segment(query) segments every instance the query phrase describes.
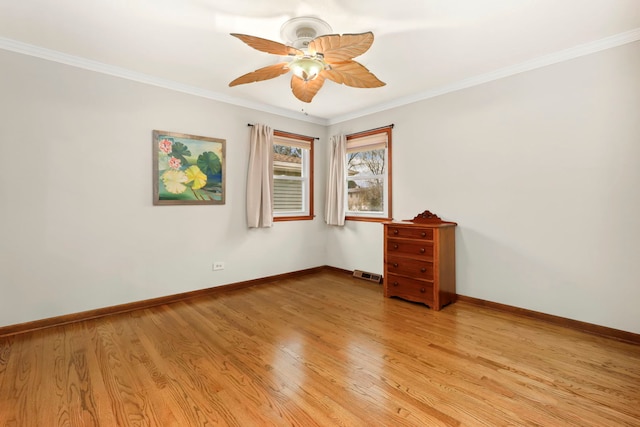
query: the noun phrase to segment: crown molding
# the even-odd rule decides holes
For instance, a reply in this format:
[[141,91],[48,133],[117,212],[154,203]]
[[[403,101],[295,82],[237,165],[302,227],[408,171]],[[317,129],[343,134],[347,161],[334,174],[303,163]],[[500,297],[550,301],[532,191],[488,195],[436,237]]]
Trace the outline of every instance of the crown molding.
[[245,100],[240,98],[228,96],[214,91],[207,90],[173,81],[92,60],[29,44],[6,38],[0,37],[0,49],[14,52],[100,73],[117,77],[192,95],[225,103],[295,119],[327,126],[326,119],[264,104]]
[[459,81],[452,84],[443,86],[396,99],[392,101],[329,119],[327,124],[331,125],[410,104],[486,83],[521,73],[563,62],[640,40],[640,27],[632,30],[592,42],[584,44],[533,59],[513,66],[507,67]]
[[331,118],[322,118],[264,104],[249,101],[196,87],[111,65],[6,38],[0,37],[0,49],[11,51],[84,69],[134,81],[242,107],[321,125],[328,126],[421,101],[525,72],[566,61],[640,40],[640,27],[632,30],[537,58],[513,66],[507,67],[450,84],[396,99],[392,101]]

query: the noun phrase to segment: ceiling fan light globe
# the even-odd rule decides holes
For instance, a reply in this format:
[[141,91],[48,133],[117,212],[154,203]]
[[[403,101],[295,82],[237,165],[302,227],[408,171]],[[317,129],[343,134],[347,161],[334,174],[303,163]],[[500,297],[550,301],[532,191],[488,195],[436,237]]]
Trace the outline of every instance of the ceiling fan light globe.
[[293,60],[289,66],[293,74],[305,81],[314,80],[325,67],[324,63],[318,59],[308,58],[300,58]]

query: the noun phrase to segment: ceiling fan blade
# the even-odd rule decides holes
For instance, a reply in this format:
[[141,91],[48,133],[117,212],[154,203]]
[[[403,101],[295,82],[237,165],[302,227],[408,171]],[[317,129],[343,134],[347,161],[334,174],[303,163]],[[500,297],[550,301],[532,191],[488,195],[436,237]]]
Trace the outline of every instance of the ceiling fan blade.
[[291,86],[293,94],[300,100],[304,102],[310,103],[323,84],[325,79],[322,72],[313,80],[306,81],[294,75],[292,77],[291,82]]
[[281,43],[258,37],[243,34],[231,33],[231,35],[243,41],[243,42],[257,50],[272,54],[284,56],[290,56],[303,55],[303,52],[293,47],[285,45]]
[[244,84],[271,79],[279,76],[288,72],[289,70],[288,66],[289,62],[284,62],[264,67],[252,72],[246,74],[237,78],[228,84],[230,87],[242,84]]
[[373,32],[367,32],[358,34],[330,35],[321,36],[314,39],[309,43],[308,50],[312,54],[317,52],[323,54],[325,61],[329,63],[347,61],[360,55],[367,51],[373,43],[374,37]]
[[355,61],[346,61],[337,63],[330,64],[331,69],[323,72],[325,77],[337,83],[359,88],[371,88],[384,86],[386,83],[381,81],[363,65]]

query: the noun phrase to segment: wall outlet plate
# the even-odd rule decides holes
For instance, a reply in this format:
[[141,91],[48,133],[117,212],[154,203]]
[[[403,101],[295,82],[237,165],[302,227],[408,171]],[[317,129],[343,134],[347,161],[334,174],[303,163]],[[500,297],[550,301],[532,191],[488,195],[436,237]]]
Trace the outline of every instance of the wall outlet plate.
[[212,267],[213,271],[223,270],[225,267],[225,263],[220,261],[216,262],[214,262]]

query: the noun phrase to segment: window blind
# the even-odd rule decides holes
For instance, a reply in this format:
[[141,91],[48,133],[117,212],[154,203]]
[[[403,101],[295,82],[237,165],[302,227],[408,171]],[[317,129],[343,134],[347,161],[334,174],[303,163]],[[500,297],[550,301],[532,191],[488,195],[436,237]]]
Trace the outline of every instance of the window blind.
[[280,136],[274,135],[274,144],[279,145],[284,145],[293,147],[298,148],[307,149],[307,150],[311,149],[311,141]]
[[383,149],[387,148],[388,140],[388,136],[387,132],[379,132],[371,135],[349,139],[347,139],[346,147],[348,153],[359,151],[365,151]]

